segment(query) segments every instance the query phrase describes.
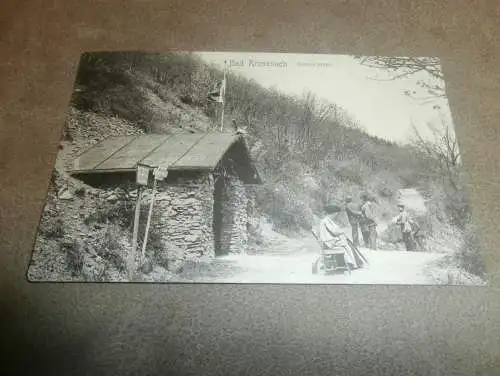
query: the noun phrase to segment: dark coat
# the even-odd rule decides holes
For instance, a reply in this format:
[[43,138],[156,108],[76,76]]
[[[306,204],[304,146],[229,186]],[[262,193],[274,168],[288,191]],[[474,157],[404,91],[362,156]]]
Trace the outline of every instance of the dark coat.
[[345,209],[349,222],[351,225],[355,224],[359,224],[362,218],[362,213],[359,206],[352,202],[347,204]]

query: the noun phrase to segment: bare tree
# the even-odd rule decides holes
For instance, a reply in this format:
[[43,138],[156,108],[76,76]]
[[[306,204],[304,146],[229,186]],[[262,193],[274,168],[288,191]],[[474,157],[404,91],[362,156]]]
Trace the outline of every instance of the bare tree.
[[342,113],[342,109],[337,105],[321,99],[311,92],[305,92],[299,102],[300,104],[299,110],[295,125],[295,137],[294,142],[297,146],[297,150],[304,156],[311,165],[318,167],[321,161],[330,151],[334,142],[335,136],[338,132],[336,125],[341,124],[345,125],[342,118],[348,119],[346,115]]
[[421,133],[414,124],[412,125],[413,135],[411,142],[418,152],[435,161],[440,173],[447,177],[454,189],[458,189],[458,171],[461,161],[458,143],[452,127],[441,117],[439,124],[429,123],[427,125],[431,135],[430,139],[424,138]]
[[355,58],[361,65],[386,71],[389,75],[389,77],[382,79],[378,77],[371,79],[386,81],[391,81],[406,78],[417,75],[427,77],[417,80],[418,86],[426,92],[426,96],[419,96],[416,90],[406,90],[405,94],[415,99],[425,102],[429,102],[446,97],[445,90],[444,78],[441,66],[440,59],[435,57],[391,57],[377,56],[371,57],[355,56]]

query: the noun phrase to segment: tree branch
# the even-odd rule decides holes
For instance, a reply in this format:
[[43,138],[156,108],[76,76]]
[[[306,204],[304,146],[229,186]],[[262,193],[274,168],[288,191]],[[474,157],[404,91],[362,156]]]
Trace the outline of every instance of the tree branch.
[[385,79],[375,78],[369,77],[369,79],[380,81],[392,81],[409,77],[419,73],[424,73],[428,75],[431,82],[427,81],[419,80],[418,85],[429,93],[432,99],[445,97],[444,76],[442,72],[439,58],[425,57],[357,57],[353,57],[362,65],[371,68],[379,69],[387,71],[391,76]]

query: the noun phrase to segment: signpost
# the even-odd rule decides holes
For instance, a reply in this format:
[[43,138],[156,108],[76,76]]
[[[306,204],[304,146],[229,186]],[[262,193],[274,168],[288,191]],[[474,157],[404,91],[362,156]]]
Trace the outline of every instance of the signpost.
[[167,178],[168,174],[168,168],[166,167],[159,167],[155,169],[153,174],[154,174],[156,180],[162,181]]
[[129,256],[129,275],[132,279],[134,274],[134,269],[135,259],[137,251],[137,242],[140,216],[140,212],[142,196],[142,187],[147,186],[149,178],[150,168],[149,166],[143,165],[138,164],[136,168],[136,173],[137,193],[133,228],[132,241],[132,248],[131,253]]
[[138,164],[137,167],[136,180],[136,184],[145,186],[148,184],[150,169],[150,167],[145,165]]
[[226,75],[227,63],[228,62],[224,61],[223,80],[222,82],[221,93],[221,132],[223,131],[224,123],[224,113],[225,101],[226,81]]
[[150,226],[153,208],[154,201],[156,193],[157,185],[157,181],[162,181],[167,178],[168,174],[168,168],[164,167],[159,167],[154,169],[153,173],[154,177],[153,184],[153,189],[151,199],[148,216],[146,225],[145,234],[142,247],[141,256],[141,263],[145,256],[145,254]]

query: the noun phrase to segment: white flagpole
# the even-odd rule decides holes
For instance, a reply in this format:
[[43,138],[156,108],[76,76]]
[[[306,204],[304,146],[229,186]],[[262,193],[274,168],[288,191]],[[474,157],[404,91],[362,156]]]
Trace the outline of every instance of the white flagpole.
[[221,131],[222,133],[224,122],[224,113],[225,101],[226,81],[226,61],[224,61],[223,80],[221,87],[222,94],[221,92],[222,102],[221,121]]

